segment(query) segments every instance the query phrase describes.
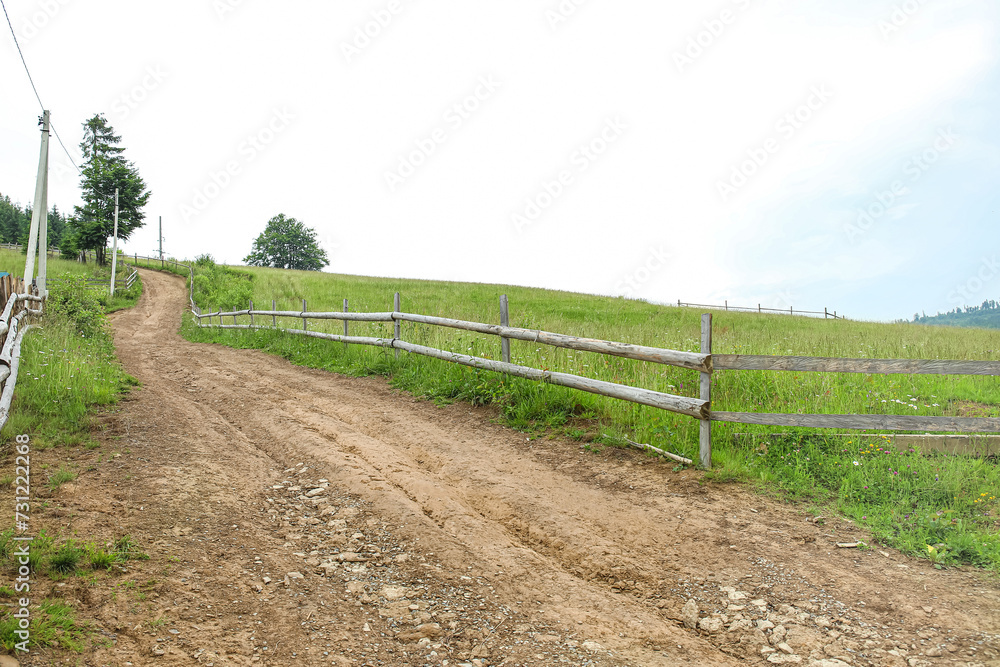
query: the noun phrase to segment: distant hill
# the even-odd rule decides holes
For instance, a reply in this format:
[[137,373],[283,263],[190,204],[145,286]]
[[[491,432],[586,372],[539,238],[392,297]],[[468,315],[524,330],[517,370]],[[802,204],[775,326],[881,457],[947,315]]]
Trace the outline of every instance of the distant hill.
[[967,306],[931,316],[915,314],[912,322],[920,324],[973,328],[991,328],[1000,329],[1000,302],[993,300],[986,300],[979,306]]

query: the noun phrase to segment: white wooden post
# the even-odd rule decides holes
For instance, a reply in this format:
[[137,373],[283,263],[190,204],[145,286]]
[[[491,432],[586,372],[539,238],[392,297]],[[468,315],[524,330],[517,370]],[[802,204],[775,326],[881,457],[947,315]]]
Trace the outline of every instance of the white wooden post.
[[[500,313],[501,325],[505,327],[509,326],[508,296],[505,294],[500,295]],[[506,363],[511,363],[510,348],[510,342],[509,338],[501,337],[501,347],[502,361]]]
[[[346,338],[349,334],[349,327],[348,322],[346,319],[343,321],[344,335]],[[348,299],[345,298],[343,301],[343,312],[345,313],[349,312],[349,308]],[[345,354],[348,350],[349,344],[345,341],[344,344],[344,348]]]
[[[272,324],[273,328],[277,328],[276,323],[276,316],[272,314]],[[272,299],[272,312],[276,312],[276,301]]]
[[119,207],[119,189],[116,187],[115,194],[114,227],[112,251],[112,256],[111,279],[109,291],[110,296],[114,297],[115,289],[116,272],[117,262],[117,237],[118,229]]
[[254,307],[252,299],[249,302],[249,306],[250,314],[249,312],[250,320],[250,326],[253,327],[254,325],[254,317],[253,313]]
[[[307,303],[306,299],[302,299],[302,308],[303,316],[307,310]],[[307,320],[304,316],[303,319],[303,330],[306,331],[307,329]]]
[[[699,456],[700,466],[705,469],[711,469],[711,406],[709,402],[709,417],[700,421],[699,436],[699,443],[700,447]],[[703,313],[701,323],[701,353],[711,355],[712,351],[712,315],[708,313]],[[700,399],[704,401],[711,401],[711,373],[701,372],[700,377]]]
[[[401,340],[401,322],[397,318],[394,322],[394,340]],[[400,293],[396,292],[394,296],[394,312],[401,312],[401,302]],[[399,350],[395,349],[395,358],[399,359]]]

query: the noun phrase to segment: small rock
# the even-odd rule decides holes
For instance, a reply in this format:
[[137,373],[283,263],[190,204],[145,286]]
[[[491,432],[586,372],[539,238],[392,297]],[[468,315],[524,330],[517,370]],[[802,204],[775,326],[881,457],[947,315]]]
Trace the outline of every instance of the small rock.
[[762,631],[766,631],[775,627],[774,623],[770,621],[765,619],[757,620],[757,628]]
[[313,498],[326,492],[326,489],[321,487],[317,487],[305,493],[306,498]]
[[443,635],[443,630],[439,623],[424,623],[416,627],[414,631],[422,638],[429,639],[435,639]]
[[354,552],[345,552],[337,555],[337,560],[341,562],[367,562],[369,558]]
[[845,662],[838,659],[823,659],[815,661],[808,666],[811,667],[851,667],[850,664]]
[[289,579],[304,579],[304,575],[301,573],[293,571],[286,574]]
[[776,652],[771,654],[767,657],[767,662],[774,664],[799,664],[802,660],[801,656],[793,654],[792,655],[788,655]]
[[794,651],[788,644],[784,642],[779,642],[776,646],[779,650],[786,654],[790,655],[794,653]]
[[944,654],[941,648],[936,646],[928,649],[923,653],[929,657],[940,657]]
[[723,621],[721,618],[707,617],[702,619],[698,623],[698,627],[707,633],[714,634],[721,632],[724,627]]
[[604,647],[600,644],[596,642],[592,641],[586,641],[581,644],[581,647],[588,651],[593,652],[603,651]]
[[691,629],[695,629],[698,625],[699,611],[697,603],[694,599],[689,599],[682,608],[681,613],[681,618],[686,626]]
[[407,589],[402,587],[384,586],[380,591],[381,596],[390,601],[398,600],[406,597]]

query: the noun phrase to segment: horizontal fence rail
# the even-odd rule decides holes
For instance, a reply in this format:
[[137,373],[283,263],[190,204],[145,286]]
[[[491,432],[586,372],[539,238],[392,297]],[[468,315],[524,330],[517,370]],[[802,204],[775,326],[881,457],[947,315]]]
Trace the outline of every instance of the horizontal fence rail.
[[[259,310],[246,309],[237,311],[218,311],[193,314],[199,325],[204,318],[213,326],[224,329],[243,329],[250,330],[274,328],[234,323],[239,316],[373,322],[410,322],[454,328],[570,349],[593,352],[701,370],[711,368],[708,355],[583,338],[547,332],[399,312],[378,312],[372,313]],[[705,420],[710,412],[707,401],[642,389],[576,375],[533,368],[409,343],[397,338],[378,338],[346,336],[298,329],[283,329],[287,333],[345,343],[391,348],[482,369],[575,389],[663,409]],[[223,318],[233,317],[234,324],[222,324]],[[211,323],[213,318],[218,319],[218,324]]]
[[248,310],[207,313],[198,317],[226,317],[251,316],[284,317],[308,319],[379,322],[405,321],[446,327],[575,350],[604,354],[637,360],[676,366],[710,373],[712,367],[709,355],[578,337],[542,331],[465,321],[454,319],[397,312],[369,313]]
[[833,372],[875,374],[935,374],[958,375],[1000,375],[1000,362],[986,361],[942,360],[837,358],[790,356],[740,355],[713,355],[713,363],[715,370],[762,370],[812,372]]
[[762,425],[822,428],[840,428],[870,430],[913,431],[918,430],[942,432],[985,433],[1000,432],[1000,419],[994,418],[951,417],[939,416],[904,415],[853,415],[807,414],[752,413],[712,411],[711,418],[715,421]]

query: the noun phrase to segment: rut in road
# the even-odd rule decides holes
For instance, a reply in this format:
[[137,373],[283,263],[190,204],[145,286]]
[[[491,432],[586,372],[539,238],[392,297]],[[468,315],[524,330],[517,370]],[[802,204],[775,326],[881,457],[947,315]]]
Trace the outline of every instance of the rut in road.
[[[732,487],[701,485],[701,475],[635,453],[612,450],[596,456],[570,440],[533,440],[493,423],[491,410],[460,405],[440,407],[391,390],[382,379],[344,377],[299,367],[263,353],[183,341],[175,332],[187,302],[183,280],[153,271],[142,271],[145,292],[138,306],[115,317],[116,342],[125,365],[173,416],[163,433],[184,433],[207,461],[214,452],[231,463],[215,467],[216,493],[258,495],[272,465],[288,467],[305,461],[333,486],[364,501],[406,549],[421,553],[428,577],[487,580],[494,602],[515,613],[522,634],[532,635],[533,624],[597,643],[612,651],[614,664],[735,664],[743,659],[761,663],[773,650],[768,617],[784,623],[790,647],[804,658],[841,656],[861,665],[886,646],[866,646],[890,622],[898,642],[910,646],[924,627],[948,628],[961,647],[998,627],[997,611],[972,608],[962,596],[973,590],[996,598],[996,589],[963,572],[940,573],[894,553],[860,554],[830,547],[857,532],[846,522],[810,525],[803,514]],[[681,609],[688,599],[698,600],[702,617],[714,613],[719,623],[707,623],[698,631],[683,627]],[[242,470],[230,465],[243,455],[247,464]]]

